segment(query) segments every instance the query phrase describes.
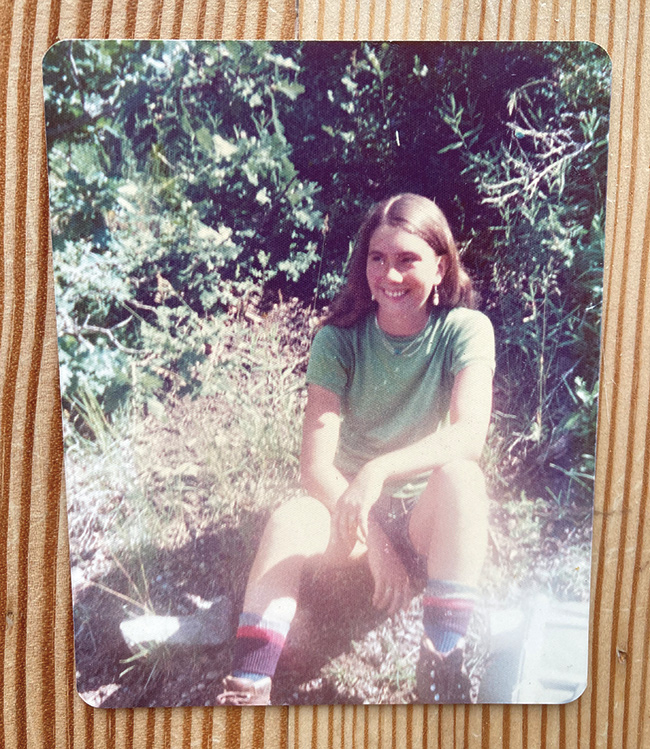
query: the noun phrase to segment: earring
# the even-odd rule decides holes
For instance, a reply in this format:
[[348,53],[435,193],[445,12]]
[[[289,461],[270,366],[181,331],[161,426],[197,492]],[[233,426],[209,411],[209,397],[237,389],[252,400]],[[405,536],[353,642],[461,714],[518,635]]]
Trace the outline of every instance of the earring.
[[440,302],[440,299],[438,291],[438,287],[436,284],[434,287],[433,304],[433,306],[438,306]]
[[371,301],[376,301],[376,299],[374,294],[375,293],[371,294]]

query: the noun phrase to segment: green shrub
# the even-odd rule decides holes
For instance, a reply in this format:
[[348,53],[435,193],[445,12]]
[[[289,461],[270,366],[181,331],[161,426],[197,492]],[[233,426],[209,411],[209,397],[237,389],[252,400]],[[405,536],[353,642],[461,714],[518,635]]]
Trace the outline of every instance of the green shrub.
[[137,403],[211,392],[230,364],[216,365],[232,319],[261,314],[274,302],[295,296],[315,307],[330,299],[342,283],[353,237],[365,210],[376,200],[405,189],[435,197],[448,215],[496,331],[498,354],[492,462],[496,479],[522,481],[530,491],[567,502],[590,500],[597,396],[598,345],[601,304],[609,65],[601,49],[591,44],[446,44],[207,42],[72,42],[60,42],[47,54],[44,65],[52,221],[63,390],[67,408],[75,410],[80,388],[90,388],[108,415],[133,393]]

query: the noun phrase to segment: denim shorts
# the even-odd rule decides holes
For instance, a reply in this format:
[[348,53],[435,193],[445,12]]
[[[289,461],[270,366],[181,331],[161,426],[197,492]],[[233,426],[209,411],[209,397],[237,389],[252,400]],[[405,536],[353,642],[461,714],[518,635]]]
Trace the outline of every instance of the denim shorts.
[[411,514],[419,498],[418,496],[405,499],[395,497],[383,493],[370,511],[370,518],[376,522],[386,535],[403,564],[412,584],[416,586],[425,584],[428,578],[427,569],[427,557],[417,552],[412,543],[409,533],[409,525]]

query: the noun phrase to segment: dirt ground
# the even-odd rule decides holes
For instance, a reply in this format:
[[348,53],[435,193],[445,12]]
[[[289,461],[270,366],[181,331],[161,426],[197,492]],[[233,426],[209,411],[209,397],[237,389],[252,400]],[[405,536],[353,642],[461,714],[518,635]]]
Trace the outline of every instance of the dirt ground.
[[[347,570],[333,572],[318,581],[308,575],[302,589],[299,609],[276,674],[272,699],[275,704],[316,704],[412,701],[412,673],[399,678],[398,668],[408,671],[403,660],[414,670],[421,630],[417,599],[408,610],[389,620],[371,607],[372,582],[367,566],[362,561]],[[230,669],[231,642],[218,647],[162,646],[133,660],[118,626],[128,615],[128,605],[115,593],[125,587],[122,573],[115,569],[102,577],[102,587],[84,582],[79,571],[75,594],[76,662],[79,693],[90,704],[103,707],[212,705],[221,689],[221,681]],[[197,610],[197,603],[229,592],[220,589],[213,571],[225,562],[218,535],[202,537],[186,548],[161,555],[159,575],[150,583],[149,594],[158,611],[180,617]],[[386,631],[394,630],[392,654],[387,651]],[[235,620],[240,602],[234,602],[233,612]],[[382,666],[387,672],[382,679]]]
[[[224,516],[216,528],[205,513],[207,487],[192,479],[191,491],[184,498],[184,517],[178,521],[178,536],[125,555],[109,550],[95,516],[110,514],[120,501],[116,491],[100,508],[82,485],[71,495],[69,510],[71,540],[77,683],[81,697],[95,707],[212,706],[230,669],[232,639],[215,648],[163,647],[135,654],[129,650],[122,636],[119,623],[149,611],[159,615],[182,616],[196,612],[204,603],[225,595],[231,604],[234,631],[253,554],[271,508],[238,507],[237,517]],[[372,583],[367,565],[363,564],[316,579],[306,575],[297,618],[292,628],[274,681],[273,704],[404,703],[413,702],[414,676],[421,635],[421,596],[414,599],[409,609],[389,619],[371,607]],[[589,508],[560,507],[547,502],[508,500],[493,501],[490,552],[485,576],[489,595],[500,600],[517,596],[519,588],[541,588],[564,600],[587,600],[591,519]],[[223,415],[219,409],[198,400],[179,414],[173,413],[166,428],[158,427],[158,439],[147,442],[150,466],[182,464],[192,459],[187,447],[200,419],[206,420],[205,434],[214,434],[213,423]],[[487,664],[485,624],[478,615],[471,627],[469,638],[477,671]]]

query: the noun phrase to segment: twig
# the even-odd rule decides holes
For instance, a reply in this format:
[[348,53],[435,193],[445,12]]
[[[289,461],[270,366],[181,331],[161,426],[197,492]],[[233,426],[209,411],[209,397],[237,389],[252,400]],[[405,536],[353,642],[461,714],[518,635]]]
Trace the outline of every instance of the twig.
[[124,594],[118,592],[103,584],[96,581],[89,581],[89,584],[99,588],[100,589],[137,607],[146,613],[151,613],[149,609],[144,605],[138,602],[132,598]]
[[142,350],[129,348],[120,343],[120,342],[115,336],[110,328],[104,328],[99,326],[89,325],[84,325],[78,332],[78,337],[83,337],[81,332],[86,331],[92,333],[96,333],[104,335],[113,343],[116,348],[124,353],[140,355],[144,353]]

